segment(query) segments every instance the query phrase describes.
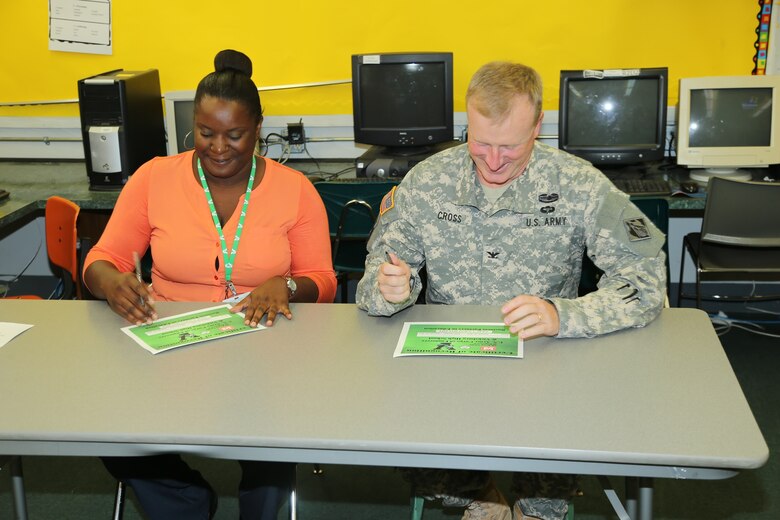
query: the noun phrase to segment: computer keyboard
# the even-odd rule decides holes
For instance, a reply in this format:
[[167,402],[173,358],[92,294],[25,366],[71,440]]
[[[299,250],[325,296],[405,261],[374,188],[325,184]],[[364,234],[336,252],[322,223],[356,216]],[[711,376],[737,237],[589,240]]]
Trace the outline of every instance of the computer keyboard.
[[371,177],[351,177],[348,178],[322,179],[328,182],[345,183],[366,183],[389,182],[400,182],[402,178],[396,177],[391,178]]
[[630,195],[650,195],[665,196],[670,195],[672,191],[671,186],[667,181],[661,179],[629,178],[625,179],[619,178],[611,180],[616,187],[622,191]]

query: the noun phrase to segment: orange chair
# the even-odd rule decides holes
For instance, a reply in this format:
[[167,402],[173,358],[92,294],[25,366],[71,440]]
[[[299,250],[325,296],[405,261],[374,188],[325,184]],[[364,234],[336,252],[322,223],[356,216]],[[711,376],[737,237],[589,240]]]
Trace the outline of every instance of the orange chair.
[[[45,209],[45,230],[47,251],[50,262],[62,271],[58,275],[63,284],[62,299],[82,298],[82,294],[79,273],[77,251],[78,240],[76,224],[80,209],[78,205],[67,199],[57,196],[51,196],[47,201]],[[6,296],[11,299],[43,299],[39,296],[33,295]]]
[[63,283],[62,299],[82,299],[77,250],[78,249],[77,222],[80,209],[78,205],[67,199],[57,196],[52,196],[47,201],[45,213],[46,245],[50,261],[61,270],[60,277]]

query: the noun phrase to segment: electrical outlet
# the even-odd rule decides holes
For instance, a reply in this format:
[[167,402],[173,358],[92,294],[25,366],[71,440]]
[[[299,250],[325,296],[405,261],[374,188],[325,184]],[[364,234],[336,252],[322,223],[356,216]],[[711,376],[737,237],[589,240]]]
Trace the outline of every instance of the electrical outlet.
[[291,145],[300,145],[305,143],[305,139],[304,126],[301,120],[300,122],[296,123],[287,123],[287,132],[288,140]]
[[282,132],[289,145],[290,154],[298,154],[305,153],[305,139],[304,126],[302,120],[296,123],[288,123],[286,129],[282,129]]

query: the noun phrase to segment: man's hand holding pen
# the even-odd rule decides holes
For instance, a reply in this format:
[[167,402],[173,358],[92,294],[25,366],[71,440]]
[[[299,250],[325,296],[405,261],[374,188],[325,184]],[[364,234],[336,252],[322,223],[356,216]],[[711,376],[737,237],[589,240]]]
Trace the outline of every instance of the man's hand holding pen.
[[410,283],[411,279],[411,269],[409,265],[400,259],[395,253],[386,252],[387,262],[383,263],[379,266],[377,281],[379,290],[385,300],[391,303],[400,303],[405,301],[410,297],[411,287]]

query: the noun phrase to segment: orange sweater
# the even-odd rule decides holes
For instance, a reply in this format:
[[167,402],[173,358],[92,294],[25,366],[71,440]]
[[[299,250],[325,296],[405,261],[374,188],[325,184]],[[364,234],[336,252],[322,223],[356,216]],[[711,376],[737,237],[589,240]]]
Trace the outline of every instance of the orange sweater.
[[[87,256],[84,269],[97,260],[106,260],[123,272],[134,271],[133,251],[142,256],[150,245],[153,257],[152,285],[155,298],[159,301],[220,301],[225,298],[225,271],[219,236],[215,228],[203,190],[192,171],[192,151],[169,157],[157,157],[142,165],[123,188],[103,235]],[[336,289],[336,280],[332,266],[327,217],[323,203],[312,184],[300,173],[269,159],[258,158],[266,163],[265,176],[252,193],[232,273],[232,280],[239,294],[252,290],[270,278],[281,275],[304,276],[314,281],[319,291],[318,302],[333,302]],[[233,214],[222,228],[228,248],[232,245],[244,196],[242,195]]]

